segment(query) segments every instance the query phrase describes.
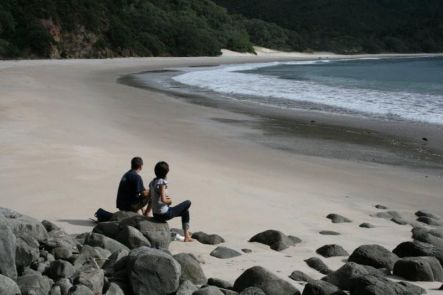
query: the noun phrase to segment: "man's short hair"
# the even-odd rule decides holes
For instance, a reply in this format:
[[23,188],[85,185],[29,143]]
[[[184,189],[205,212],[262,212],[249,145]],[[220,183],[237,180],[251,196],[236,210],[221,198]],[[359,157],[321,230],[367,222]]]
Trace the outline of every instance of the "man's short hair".
[[138,157],[134,157],[131,161],[131,169],[136,170],[140,169],[143,165],[143,162],[142,158]]
[[167,174],[169,171],[169,166],[166,162],[162,161],[159,161],[155,166],[154,171],[157,178],[165,178]]

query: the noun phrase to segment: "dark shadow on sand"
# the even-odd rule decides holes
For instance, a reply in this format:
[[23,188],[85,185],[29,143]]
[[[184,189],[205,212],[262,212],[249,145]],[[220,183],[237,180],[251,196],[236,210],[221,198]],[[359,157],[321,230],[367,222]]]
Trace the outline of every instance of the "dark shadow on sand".
[[91,220],[85,219],[59,219],[58,222],[65,222],[73,225],[82,226],[94,226],[95,224],[95,222]]

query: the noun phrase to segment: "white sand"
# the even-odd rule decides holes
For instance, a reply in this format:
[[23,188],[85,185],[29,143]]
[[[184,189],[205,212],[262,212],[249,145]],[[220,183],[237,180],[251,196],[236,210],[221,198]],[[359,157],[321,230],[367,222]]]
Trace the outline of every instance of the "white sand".
[[[147,182],[153,177],[152,167],[159,159],[170,162],[169,189],[176,203],[186,199],[192,200],[191,214],[193,230],[219,234],[227,240],[226,246],[236,249],[249,248],[254,252],[234,259],[219,260],[209,256],[213,246],[175,242],[171,244],[171,251],[193,253],[205,260],[204,269],[208,277],[217,277],[232,281],[249,266],[261,265],[286,278],[293,270],[300,270],[320,279],[320,274],[306,266],[303,260],[316,255],[314,250],[327,243],[340,243],[349,253],[361,244],[376,243],[392,249],[399,243],[410,239],[410,226],[403,226],[368,216],[377,210],[372,205],[381,203],[393,209],[410,213],[418,209],[434,208],[441,213],[443,209],[443,179],[397,167],[301,156],[277,150],[246,140],[244,134],[261,132],[216,122],[211,118],[245,119],[245,116],[211,108],[189,104],[168,96],[118,84],[115,79],[124,74],[163,67],[247,61],[261,61],[292,56],[228,56],[216,58],[158,58],[101,60],[0,62],[0,205],[38,218],[51,220],[73,233],[92,230],[87,220],[99,206],[114,211],[117,186],[122,174],[128,169],[130,158],[136,155],[143,157],[145,164],[143,178]],[[279,253],[264,246],[247,242],[252,235],[267,229],[274,229],[303,238],[302,244]],[[351,224],[332,224],[325,216],[329,213],[340,213],[352,219]],[[333,270],[341,265],[341,258],[323,259]],[[321,229],[342,232],[341,236],[324,236],[317,234]],[[376,224],[376,229],[362,229],[357,226],[363,222]],[[180,220],[170,222],[171,227],[180,227]],[[438,287],[438,283],[420,284],[430,288]]]

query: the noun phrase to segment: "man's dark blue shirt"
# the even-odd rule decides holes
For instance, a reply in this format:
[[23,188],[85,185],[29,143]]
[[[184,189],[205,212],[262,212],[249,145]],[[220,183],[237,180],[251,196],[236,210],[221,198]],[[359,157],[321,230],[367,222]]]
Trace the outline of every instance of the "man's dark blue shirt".
[[121,210],[130,211],[132,210],[132,205],[139,203],[139,194],[145,190],[143,183],[142,177],[134,170],[130,170],[124,174],[120,182],[117,195],[117,208]]

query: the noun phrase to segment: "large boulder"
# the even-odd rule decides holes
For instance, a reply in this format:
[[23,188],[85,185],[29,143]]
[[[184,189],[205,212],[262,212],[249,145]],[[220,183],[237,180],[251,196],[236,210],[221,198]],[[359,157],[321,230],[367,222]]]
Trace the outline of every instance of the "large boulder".
[[115,239],[126,246],[130,249],[134,249],[143,246],[151,247],[151,243],[149,241],[140,231],[135,228],[131,226],[123,226],[119,232],[115,237]]
[[206,286],[194,292],[193,295],[224,295],[224,293],[218,288],[214,286]]
[[112,253],[116,251],[122,250],[126,250],[129,251],[129,248],[124,245],[121,243],[115,240],[103,235],[95,233],[91,233],[86,236],[84,244],[87,245],[94,247],[99,247],[108,250]]
[[398,259],[397,255],[393,253],[385,248],[379,245],[363,245],[354,250],[348,259],[349,262],[355,262],[359,264],[367,265],[372,266],[376,268],[386,268],[392,270],[395,263]]
[[[116,269],[119,270],[119,265],[123,263],[125,264],[127,262],[122,260],[127,260],[127,257],[129,253],[129,251],[124,250],[120,250],[113,253],[109,257],[103,265],[102,268],[105,272],[105,274],[110,274],[114,273]],[[121,269],[125,267],[127,266],[125,265],[120,268]]]
[[68,295],[95,295],[91,289],[90,289],[86,286],[80,284],[72,287],[69,291]]
[[414,213],[418,217],[425,217],[432,218],[438,220],[442,219],[440,217],[440,216],[428,210],[420,210]]
[[439,249],[443,249],[443,238],[442,236],[443,232],[440,232],[440,230],[434,229],[429,230],[429,229],[418,227],[412,229],[412,239],[420,241],[426,243],[432,244],[434,246]]
[[327,258],[331,257],[342,256],[349,256],[349,253],[344,249],[340,246],[335,244],[331,244],[323,246],[316,250],[316,253],[322,256]]
[[227,259],[237,257],[242,255],[241,253],[235,250],[222,246],[218,246],[217,248],[210,252],[210,255],[217,258],[223,259]]
[[0,275],[0,294],[9,295],[20,295],[21,293],[19,286],[17,285],[15,281],[6,276],[2,275]]
[[159,222],[152,218],[145,217],[145,216],[138,215],[123,220],[120,224],[122,226],[132,226],[138,230],[150,241],[151,247],[161,249],[168,249],[171,240],[171,236],[169,227],[167,222]]
[[111,282],[105,294],[106,295],[125,295],[124,291],[120,288],[118,284],[114,283]]
[[80,270],[86,267],[86,268],[90,266],[97,267],[95,266],[102,267],[103,265],[107,259],[111,254],[112,253],[108,250],[98,247],[93,247],[86,245],[82,248],[82,249],[79,255],[76,259],[74,263],[74,267],[78,270]]
[[304,289],[302,295],[331,295],[335,293],[340,290],[335,286],[325,281],[318,280],[316,281],[312,281],[307,284]]
[[330,273],[331,271],[328,267],[320,258],[316,257],[312,257],[305,260],[304,260],[308,266],[312,268],[325,275]]
[[300,295],[300,292],[292,285],[288,282],[281,279],[267,270],[259,266],[255,266],[248,269],[239,277],[236,280],[233,287],[235,291],[240,292],[244,290],[249,287],[256,287],[261,289],[268,295]]
[[443,222],[441,220],[432,218],[433,217],[422,216],[417,218],[417,221],[428,225],[435,226],[439,226],[443,225]]
[[112,221],[108,222],[101,222],[96,225],[93,229],[92,232],[104,235],[110,238],[115,239],[117,235],[120,231],[120,226],[118,221]]
[[324,280],[334,285],[343,290],[349,290],[351,286],[352,279],[362,276],[372,275],[381,276],[385,275],[381,271],[370,266],[362,265],[352,262],[348,262],[337,270],[327,275],[323,280]]
[[350,293],[352,295],[414,295],[425,294],[426,291],[416,286],[410,284],[398,283],[389,280],[383,277],[371,275],[366,275],[353,278],[351,282]]
[[229,282],[221,279],[215,278],[209,278],[207,282],[207,285],[210,285],[215,286],[219,288],[226,289],[232,289],[233,287],[233,285]]
[[63,260],[56,260],[52,262],[51,263],[49,267],[49,275],[52,279],[56,281],[62,278],[71,278],[75,275],[76,271],[74,267],[70,262]]
[[190,281],[186,280],[186,281],[181,282],[179,287],[176,293],[176,295],[191,295],[200,288],[197,287],[197,286]]
[[308,275],[300,271],[293,271],[289,277],[290,278],[295,281],[302,282],[306,282],[308,283],[315,280]]
[[288,236],[281,232],[276,230],[267,230],[257,234],[250,238],[249,242],[256,242],[264,244],[270,246],[270,248],[277,251],[281,251],[288,248],[288,247],[293,246],[302,241],[294,237]]
[[37,240],[30,236],[21,236],[16,239],[16,265],[18,272],[22,272],[24,268],[30,266],[32,263],[37,261],[40,257],[39,244]]
[[62,278],[55,282],[55,285],[60,287],[61,294],[64,295],[68,295],[69,291],[73,285],[72,286],[71,280],[66,278]]
[[126,219],[131,218],[136,216],[140,216],[139,214],[134,212],[128,211],[118,211],[114,213],[110,220],[112,222],[120,222]]
[[333,213],[326,215],[326,218],[330,219],[332,223],[348,223],[352,222],[351,220],[341,215]]
[[7,222],[16,236],[17,237],[25,236],[33,238],[40,242],[46,241],[48,237],[48,233],[42,223],[35,219],[31,217],[22,214],[10,209],[0,207],[0,216],[3,216],[5,221]]
[[89,269],[83,271],[79,273],[79,274],[75,281],[82,285],[86,286],[96,295],[101,295],[103,290],[104,282],[104,270],[100,269],[89,268]]
[[261,289],[257,287],[249,287],[245,289],[239,294],[242,295],[266,295],[266,293]]
[[39,274],[28,274],[17,278],[17,283],[23,295],[46,295],[51,291],[52,281],[48,278]]
[[0,218],[0,275],[3,275],[15,280],[17,279],[16,260],[16,238],[12,230],[8,224]]
[[207,234],[203,232],[196,232],[192,234],[192,238],[198,241],[203,244],[214,245],[221,244],[219,243],[224,243],[225,241],[222,237],[216,234]]
[[128,263],[127,267],[130,272],[129,277],[133,293],[138,294],[164,295],[176,292],[179,286],[181,267],[179,263],[170,255],[160,250],[146,247],[141,247],[131,251],[129,254]]
[[398,245],[392,252],[401,258],[406,257],[433,256],[439,260],[443,266],[443,247],[436,247],[432,244],[421,242],[416,240],[414,241],[410,241],[404,242]]
[[[81,243],[74,237],[65,232],[64,230],[60,229],[54,229],[48,233],[48,239],[42,244],[44,245],[46,249],[50,250],[54,249],[58,247],[62,247],[70,249],[73,253],[78,253],[78,250],[80,246],[81,248]],[[82,243],[85,242],[83,238]]]
[[410,281],[443,281],[443,269],[441,265],[438,260],[434,257],[411,257],[398,260],[394,265],[393,274],[404,278]]
[[194,284],[199,285],[206,283],[207,279],[200,265],[200,262],[196,259],[194,255],[186,253],[181,253],[173,256],[174,259],[180,264],[181,268],[181,274],[180,281],[186,281],[186,280],[190,281]]

